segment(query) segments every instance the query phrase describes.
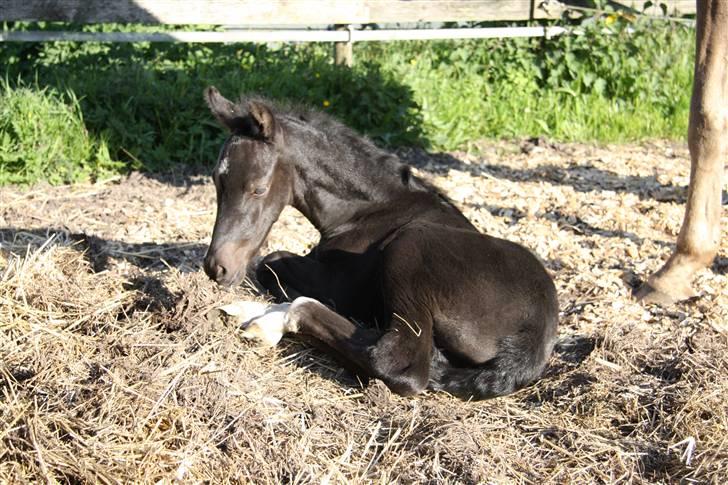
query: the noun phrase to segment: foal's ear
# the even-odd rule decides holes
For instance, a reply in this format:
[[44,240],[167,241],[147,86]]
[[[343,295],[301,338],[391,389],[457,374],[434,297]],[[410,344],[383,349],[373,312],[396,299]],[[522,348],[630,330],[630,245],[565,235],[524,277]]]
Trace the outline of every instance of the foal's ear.
[[204,94],[205,99],[212,113],[219,122],[231,131],[235,131],[241,128],[244,124],[244,120],[239,112],[239,108],[233,103],[221,95],[219,91],[214,86],[210,86],[205,89]]
[[250,101],[248,107],[250,115],[254,122],[258,131],[255,135],[266,140],[270,141],[274,138],[276,123],[272,112],[268,106],[258,101]]

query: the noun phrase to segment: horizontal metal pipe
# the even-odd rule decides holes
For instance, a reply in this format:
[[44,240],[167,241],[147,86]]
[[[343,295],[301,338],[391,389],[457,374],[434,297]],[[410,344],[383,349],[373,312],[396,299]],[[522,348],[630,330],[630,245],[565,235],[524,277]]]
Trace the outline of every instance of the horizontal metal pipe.
[[560,27],[495,27],[491,28],[432,29],[373,30],[357,30],[351,31],[352,37],[353,42],[365,41],[425,40],[462,39],[497,38],[530,37],[548,37],[560,35],[567,33],[567,29]]
[[196,43],[272,42],[346,42],[349,38],[348,32],[313,30],[253,30],[249,31],[206,32],[192,31],[158,32],[78,32],[56,31],[26,31],[4,32],[0,33],[0,41],[13,42],[73,41],[82,42],[173,42]]
[[569,31],[562,27],[496,27],[490,28],[436,29],[401,29],[335,31],[321,30],[256,30],[213,32],[178,31],[172,32],[78,32],[56,31],[8,31],[0,32],[0,42],[34,42],[53,41],[104,42],[174,42],[207,43],[264,42],[350,42],[375,41],[420,40],[496,38],[519,37],[534,37],[555,36],[565,34]]

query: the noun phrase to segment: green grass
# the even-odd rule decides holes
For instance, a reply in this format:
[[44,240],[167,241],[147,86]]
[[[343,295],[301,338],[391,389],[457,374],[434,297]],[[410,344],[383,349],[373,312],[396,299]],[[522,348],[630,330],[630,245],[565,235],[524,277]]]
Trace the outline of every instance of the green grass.
[[[694,33],[682,26],[658,24],[612,24],[610,36],[597,32],[605,26],[601,22],[588,28],[583,36],[566,36],[547,40],[521,39],[432,43],[425,46],[417,43],[373,46],[371,54],[388,60],[402,82],[412,88],[416,103],[423,108],[423,131],[434,148],[452,149],[478,139],[541,135],[571,141],[623,142],[655,137],[682,139],[686,133],[691,89]],[[628,34],[627,27],[632,27],[637,31]]]
[[124,165],[112,161],[106,143],[91,137],[85,127],[78,101],[72,93],[62,96],[51,89],[38,90],[22,87],[10,88],[7,82],[0,82],[0,183],[25,183],[45,180],[53,184],[74,182],[105,176],[119,169]]
[[[201,93],[206,85],[214,84],[229,96],[250,92],[307,103],[328,111],[385,145],[420,145],[435,150],[453,150],[484,138],[505,138],[543,135],[559,140],[619,142],[658,137],[682,140],[686,134],[691,82],[694,30],[674,24],[635,22],[615,15],[589,19],[581,23],[585,35],[540,39],[504,39],[467,41],[364,43],[355,45],[356,65],[352,70],[331,65],[331,45],[313,44],[270,46],[246,44],[229,45],[64,43],[0,44],[0,64],[5,66],[0,128],[0,183],[45,179],[57,183],[98,176],[110,170],[120,169],[109,161],[120,160],[124,168],[162,170],[179,163],[207,164],[213,160],[224,135],[207,111]],[[114,24],[83,29],[119,29]],[[23,123],[35,125],[34,130],[22,128]]]

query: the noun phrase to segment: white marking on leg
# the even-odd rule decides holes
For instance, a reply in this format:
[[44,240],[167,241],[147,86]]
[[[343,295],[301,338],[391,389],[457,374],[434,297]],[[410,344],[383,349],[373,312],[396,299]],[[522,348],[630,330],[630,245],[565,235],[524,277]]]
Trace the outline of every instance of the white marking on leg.
[[291,310],[294,310],[300,306],[307,303],[313,303],[317,304],[322,305],[321,302],[313,298],[301,296],[302,297],[298,297],[292,302],[291,306]]
[[275,346],[282,338],[284,334],[291,331],[286,324],[286,315],[291,305],[290,302],[271,306],[261,315],[255,317],[243,323],[241,327],[243,330],[242,337],[257,340],[268,346]]
[[247,321],[255,317],[263,314],[270,305],[264,302],[254,301],[239,300],[219,308],[221,311],[230,316],[236,317],[238,323]]
[[298,332],[299,328],[299,318],[298,311],[301,306],[308,303],[314,303],[320,305],[322,304],[319,301],[315,299],[307,297],[297,297],[291,304],[290,308],[287,314],[285,324],[289,332]]
[[256,340],[268,346],[275,346],[281,340],[283,335],[287,333],[296,333],[298,329],[298,321],[294,311],[304,303],[321,303],[314,299],[306,297],[298,297],[291,303],[284,303],[271,305],[263,302],[242,300],[234,302],[219,308],[222,312],[234,318],[237,326],[241,328],[241,336],[247,339]]

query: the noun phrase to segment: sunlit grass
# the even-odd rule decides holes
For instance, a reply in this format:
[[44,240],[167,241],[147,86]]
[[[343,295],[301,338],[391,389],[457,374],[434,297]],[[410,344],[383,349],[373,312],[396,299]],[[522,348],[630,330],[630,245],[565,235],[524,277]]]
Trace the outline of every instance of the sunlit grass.
[[598,19],[581,27],[585,34],[548,39],[502,39],[423,42],[357,43],[354,69],[333,66],[330,44],[232,45],[158,44],[44,43],[0,44],[0,64],[5,66],[0,125],[0,183],[45,179],[56,183],[91,177],[109,168],[119,170],[109,162],[118,159],[126,169],[162,170],[181,163],[204,164],[213,161],[223,134],[209,114],[200,94],[207,85],[214,84],[228,97],[253,91],[272,98],[299,101],[330,113],[384,145],[421,145],[433,150],[451,150],[471,146],[481,139],[544,136],[560,141],[623,142],[651,138],[685,139],[691,84],[694,31],[684,26],[653,23],[604,22]]
[[77,182],[106,175],[122,166],[112,161],[105,141],[92,137],[86,129],[77,98],[71,93],[63,96],[51,89],[33,89],[25,87],[12,88],[3,80],[0,84],[0,183],[25,183],[43,180],[53,183]]

